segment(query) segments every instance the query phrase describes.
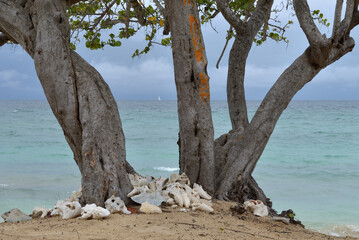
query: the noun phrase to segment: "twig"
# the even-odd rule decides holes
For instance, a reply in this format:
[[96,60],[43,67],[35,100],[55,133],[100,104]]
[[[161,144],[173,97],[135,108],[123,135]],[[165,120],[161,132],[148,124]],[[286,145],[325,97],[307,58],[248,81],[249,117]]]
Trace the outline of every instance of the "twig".
[[94,26],[93,24],[89,30],[94,30],[101,21],[103,18],[108,12],[116,2],[117,1],[113,1],[109,6],[107,6],[106,10],[102,13],[94,24]]
[[174,223],[176,224],[180,224],[194,226],[201,227],[201,225],[189,223],[179,222]]
[[[216,66],[217,70],[219,68],[219,64],[223,56],[229,41],[229,37],[228,36],[225,44],[225,45],[219,58],[217,62]],[[229,33],[231,33],[233,31],[233,27],[231,26],[230,25]]]

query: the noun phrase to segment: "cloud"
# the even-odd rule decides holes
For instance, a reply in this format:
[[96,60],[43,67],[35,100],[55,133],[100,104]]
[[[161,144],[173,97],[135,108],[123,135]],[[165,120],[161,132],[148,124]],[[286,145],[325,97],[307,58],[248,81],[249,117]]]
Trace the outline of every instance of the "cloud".
[[320,84],[326,84],[339,83],[344,87],[358,87],[359,85],[359,65],[343,65],[341,66],[331,66],[321,71],[318,75],[313,81],[313,83]]
[[159,96],[165,96],[165,98],[171,98],[175,97],[175,89],[174,76],[172,62],[164,58],[150,58],[143,61],[134,61],[130,66],[129,64],[125,65],[105,60],[91,64],[99,71],[114,93],[114,95],[120,94],[120,97],[131,98],[133,96],[138,99],[155,99]]
[[[245,81],[245,87],[267,87],[272,86],[275,81],[284,70],[286,68],[276,66],[272,67],[272,66],[267,67],[265,66],[258,66],[251,64],[247,64],[246,68]],[[228,66],[223,66],[218,69],[214,68],[210,68],[208,71],[212,81],[212,84],[218,87],[224,87],[226,86]]]
[[[341,66],[330,66],[322,70],[312,81],[313,83],[320,84],[340,83],[344,86],[348,87],[359,86],[359,65],[343,65]],[[272,86],[278,78],[283,72],[286,68],[286,66],[257,66],[252,64],[248,64],[246,68],[246,72],[245,87],[266,88]],[[210,69],[210,73],[211,79],[216,79],[213,81],[219,81],[220,78],[221,80],[218,85],[225,86],[228,67],[226,66],[218,70],[214,69]]]
[[22,74],[14,70],[3,70],[1,71],[0,72],[0,87],[9,88],[16,88],[20,86],[20,81],[26,79],[28,75]]

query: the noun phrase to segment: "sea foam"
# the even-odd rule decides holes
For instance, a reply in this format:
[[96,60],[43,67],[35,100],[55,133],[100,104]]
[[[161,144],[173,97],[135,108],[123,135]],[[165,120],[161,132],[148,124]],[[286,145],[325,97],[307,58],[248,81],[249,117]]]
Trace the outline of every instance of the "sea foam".
[[158,171],[169,172],[175,172],[179,170],[179,168],[164,167],[154,167],[153,169]]
[[355,237],[359,237],[359,225],[349,224],[342,224],[340,225],[332,225],[325,228],[318,230],[322,233],[327,234],[338,237],[343,237],[348,236]]

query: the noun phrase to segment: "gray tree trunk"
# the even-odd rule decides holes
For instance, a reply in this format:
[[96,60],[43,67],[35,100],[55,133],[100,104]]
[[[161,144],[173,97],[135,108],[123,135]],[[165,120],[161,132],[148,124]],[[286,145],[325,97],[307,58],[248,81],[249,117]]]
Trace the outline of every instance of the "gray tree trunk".
[[[217,172],[217,193],[220,199],[224,199],[231,198],[239,201],[243,201],[247,199],[260,199],[271,207],[271,202],[269,201],[252,176],[250,176],[246,179],[242,179],[244,183],[232,180],[227,184],[237,190],[229,192],[224,195],[220,192],[223,187],[222,177],[228,173],[223,167],[232,165],[232,160],[238,164],[245,164],[245,160],[238,156],[239,152],[247,151],[246,146],[240,149],[239,148],[238,142],[244,142],[243,137],[245,132],[249,127],[247,108],[244,85],[246,63],[248,55],[253,43],[254,38],[267,19],[268,20],[273,2],[272,0],[260,0],[257,4],[255,9],[247,21],[243,22],[237,16],[233,15],[224,1],[218,1],[218,6],[227,20],[235,30],[235,38],[230,53],[228,63],[227,88],[227,99],[230,117],[232,125],[232,130],[226,134],[215,140],[215,153],[216,165],[221,167],[221,171]],[[238,190],[239,183],[242,190],[239,194]]]
[[69,48],[70,28],[66,11],[66,0],[29,0],[23,8],[17,2],[1,0],[0,5],[0,27],[10,36],[23,46],[34,60],[36,71],[52,110],[62,128],[67,141],[73,151],[75,160],[82,175],[82,203],[95,203],[100,206],[104,206],[104,201],[112,195],[119,196],[128,203],[127,193],[132,189],[127,173],[134,170],[126,163],[125,140],[117,105],[108,86],[98,72],[74,51]]
[[[216,196],[220,199],[232,199],[243,201],[250,199],[260,199],[269,206],[272,205],[253,178],[252,173],[270,137],[279,118],[296,93],[307,83],[313,79],[321,70],[352,50],[354,43],[353,39],[349,37],[350,30],[359,23],[359,15],[357,9],[359,0],[352,4],[348,1],[346,18],[336,27],[337,35],[331,39],[327,39],[319,33],[311,17],[308,5],[305,0],[295,0],[294,5],[298,19],[310,43],[310,47],[285,70],[267,94],[250,123],[246,122],[247,116],[243,85],[245,65],[245,61],[252,43],[237,35],[230,54],[228,80],[228,103],[233,130],[219,138],[215,141],[216,165],[223,165],[218,178]],[[230,10],[225,0],[217,0],[219,8],[227,20],[236,30],[237,34],[247,32],[244,36],[249,36],[253,39],[260,27],[264,22],[273,2],[266,0],[258,1],[256,8],[248,22],[244,23]],[[340,16],[336,21],[340,22]]]
[[200,184],[208,191],[214,193],[215,170],[214,159],[214,135],[210,103],[209,79],[206,68],[207,64],[206,54],[199,21],[196,1],[190,0],[166,0],[166,9],[170,27],[172,40],[172,47],[176,87],[178,103],[179,135],[180,172],[185,172],[193,184],[195,182]]

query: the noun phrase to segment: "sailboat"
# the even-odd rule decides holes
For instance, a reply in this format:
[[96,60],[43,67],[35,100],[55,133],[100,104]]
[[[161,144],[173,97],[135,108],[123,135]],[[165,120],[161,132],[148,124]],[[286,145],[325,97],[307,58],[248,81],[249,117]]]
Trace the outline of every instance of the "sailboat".
[[158,98],[158,101],[161,101],[160,95]]

